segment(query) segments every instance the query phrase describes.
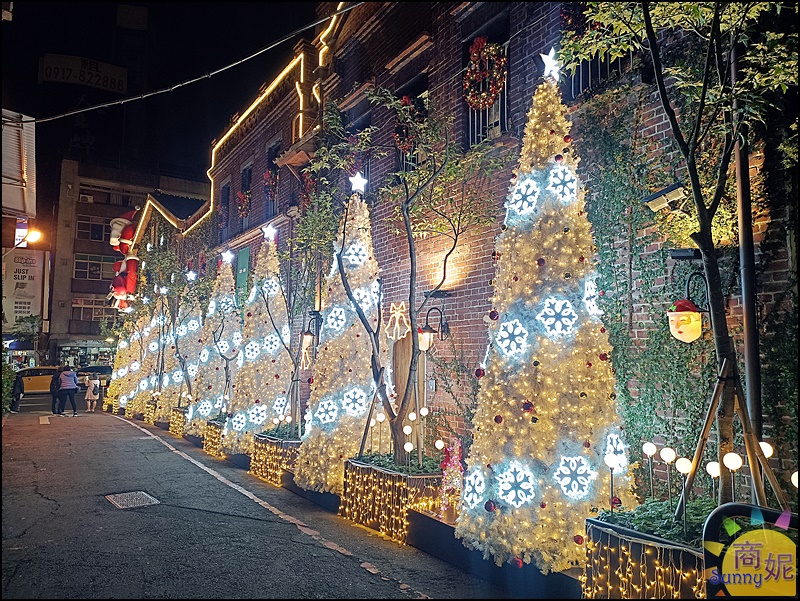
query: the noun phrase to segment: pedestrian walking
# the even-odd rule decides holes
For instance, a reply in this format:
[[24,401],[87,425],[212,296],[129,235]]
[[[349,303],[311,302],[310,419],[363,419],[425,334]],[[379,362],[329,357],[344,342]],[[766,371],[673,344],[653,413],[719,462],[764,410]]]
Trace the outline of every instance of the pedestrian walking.
[[59,367],[55,372],[51,378],[50,387],[50,391],[52,402],[52,412],[54,416],[60,414],[59,405],[60,407],[60,374],[63,368]]
[[85,395],[85,399],[87,406],[87,412],[94,412],[99,398],[100,386],[99,377],[86,375],[86,385],[87,387]]
[[24,384],[21,375],[17,374],[14,380],[12,390],[12,403],[10,411],[12,413],[18,413],[20,406],[20,401],[23,395],[24,391]]
[[59,389],[60,399],[59,411],[60,415],[64,416],[64,411],[66,404],[68,399],[73,410],[72,417],[78,416],[75,398],[78,388],[78,379],[77,375],[70,366],[66,365],[60,375],[60,385]]

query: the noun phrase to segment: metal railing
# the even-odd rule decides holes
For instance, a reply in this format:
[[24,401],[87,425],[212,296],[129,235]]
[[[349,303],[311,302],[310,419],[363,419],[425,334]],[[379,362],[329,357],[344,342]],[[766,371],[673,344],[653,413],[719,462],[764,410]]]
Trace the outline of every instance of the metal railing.
[[[499,138],[501,134],[509,129],[508,71],[506,71],[504,84],[494,104],[486,109],[474,109],[468,108],[467,118],[468,122],[467,131],[469,148],[484,141]],[[509,41],[502,45],[504,55],[507,56]],[[484,81],[480,85],[488,88],[488,84]]]

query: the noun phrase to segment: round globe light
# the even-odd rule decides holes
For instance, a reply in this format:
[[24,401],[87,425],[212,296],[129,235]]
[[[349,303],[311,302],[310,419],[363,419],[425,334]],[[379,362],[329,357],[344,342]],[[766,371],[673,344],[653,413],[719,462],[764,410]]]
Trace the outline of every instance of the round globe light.
[[407,425],[403,427],[403,431],[406,435],[410,435],[412,431],[412,427],[409,425]]
[[667,447],[663,447],[659,453],[660,457],[665,463],[670,464],[676,459],[677,455],[674,449]]
[[773,446],[769,443],[764,441],[760,441],[759,444],[765,457],[769,458],[773,455],[774,451]]
[[688,458],[681,457],[676,460],[675,465],[678,472],[684,475],[688,474],[691,471],[692,463]]
[[272,422],[276,425],[280,424],[279,423],[279,419],[276,417],[272,419]]
[[417,416],[415,412],[410,412],[408,415],[408,417],[409,421],[414,422],[417,418]]
[[608,454],[604,456],[604,462],[606,466],[613,470],[616,466],[617,463],[614,454]]
[[411,453],[409,452],[413,451],[414,447],[413,443],[409,442],[406,442],[404,445],[404,449],[405,451]]
[[292,422],[292,417],[289,415],[288,414],[285,418],[286,423],[288,424]]
[[439,439],[437,439],[434,444],[435,448],[440,451],[444,448],[445,444],[443,440]]
[[655,444],[651,442],[647,442],[642,445],[642,449],[643,453],[649,457],[651,457],[655,455],[657,451],[657,448]]
[[734,472],[741,468],[743,464],[743,461],[741,456],[734,452],[729,452],[723,456],[723,463],[729,470]]
[[720,476],[720,465],[717,461],[712,461],[707,463],[705,468],[707,472],[712,478],[716,478]]
[[421,417],[425,417],[429,414],[429,410],[427,407],[423,407],[420,409],[420,413]]
[[370,420],[370,428],[374,428],[375,427],[377,423],[375,419],[374,418]]
[[798,471],[795,471],[791,476],[791,481],[793,485],[797,488],[798,488]]
[[386,415],[383,413],[378,413],[376,417],[376,418],[379,423],[383,423],[386,419]]

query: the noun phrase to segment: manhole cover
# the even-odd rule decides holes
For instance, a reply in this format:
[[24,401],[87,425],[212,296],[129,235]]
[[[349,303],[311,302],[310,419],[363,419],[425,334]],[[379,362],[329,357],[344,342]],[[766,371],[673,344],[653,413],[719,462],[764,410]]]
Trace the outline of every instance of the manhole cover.
[[148,494],[142,491],[135,491],[133,492],[122,493],[104,496],[106,499],[119,509],[126,509],[146,506],[160,503],[160,501]]

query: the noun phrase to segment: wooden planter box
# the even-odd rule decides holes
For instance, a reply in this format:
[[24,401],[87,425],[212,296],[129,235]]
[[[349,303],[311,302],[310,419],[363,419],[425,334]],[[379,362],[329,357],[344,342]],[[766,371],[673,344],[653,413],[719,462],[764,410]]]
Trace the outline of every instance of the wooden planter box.
[[632,598],[662,599],[673,598],[706,598],[703,551],[661,538],[589,518],[586,522],[587,542],[587,558],[584,574],[583,599]]
[[263,479],[276,486],[282,486],[284,473],[292,470],[298,455],[301,442],[300,440],[285,440],[262,434],[255,434],[253,442],[253,453],[250,459],[250,473]]
[[344,492],[341,499],[339,514],[354,522],[377,530],[396,541],[405,544],[408,536],[408,513],[410,509],[430,511],[439,505],[442,474],[410,476],[350,459],[345,462],[344,473]]

